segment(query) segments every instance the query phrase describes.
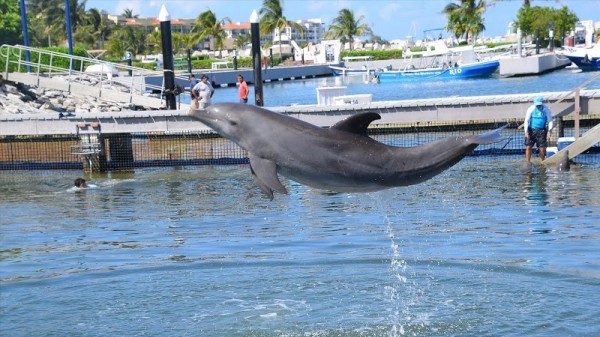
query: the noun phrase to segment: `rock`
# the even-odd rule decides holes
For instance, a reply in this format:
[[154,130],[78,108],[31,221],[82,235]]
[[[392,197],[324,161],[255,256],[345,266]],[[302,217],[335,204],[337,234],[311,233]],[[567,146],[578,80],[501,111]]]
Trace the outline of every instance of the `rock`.
[[44,92],[44,96],[48,98],[62,97],[62,93],[59,91],[51,90]]
[[63,101],[64,101],[62,97],[60,98],[52,98],[48,101],[54,105],[62,105]]
[[6,98],[14,104],[21,101],[21,98],[24,96],[18,93],[14,94],[16,93],[7,93]]
[[54,105],[50,102],[45,102],[40,108],[41,110],[52,111],[61,112],[63,111],[62,108],[58,107]]
[[19,94],[19,91],[16,86],[13,86],[9,84],[5,84],[5,88],[4,90],[6,93]]
[[74,99],[67,97],[62,103],[63,106],[72,106],[76,105],[76,103]]
[[[15,84],[7,81],[0,81],[0,114],[30,114],[64,112],[91,112],[95,113],[108,112],[117,112],[125,110],[149,110],[147,108],[133,104],[114,102],[107,100],[99,99],[93,96],[88,96],[84,97],[54,89],[48,89],[33,87],[19,83]],[[112,86],[105,79],[103,85],[114,90],[122,90],[123,86],[113,81]],[[96,81],[96,77],[84,77],[83,80],[88,80],[92,83]]]

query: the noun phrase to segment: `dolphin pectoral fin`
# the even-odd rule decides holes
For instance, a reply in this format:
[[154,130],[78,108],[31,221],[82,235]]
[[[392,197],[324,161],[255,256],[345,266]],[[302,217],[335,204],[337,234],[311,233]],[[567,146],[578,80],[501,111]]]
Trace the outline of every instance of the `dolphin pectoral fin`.
[[343,131],[357,134],[367,136],[367,129],[370,123],[375,120],[381,119],[381,117],[378,113],[370,112],[368,113],[364,113],[353,115],[345,119],[338,122],[331,127],[331,129],[335,129]]
[[286,188],[281,183],[278,178],[277,173],[276,163],[272,161],[258,157],[250,153],[249,155],[251,170],[257,184],[261,189],[269,198],[273,199],[273,192],[276,192],[284,194],[288,193]]
[[479,144],[477,145],[486,144],[490,144],[494,143],[499,142],[507,138],[507,137],[501,135],[500,132],[502,130],[508,126],[508,124],[501,127],[491,131],[474,136],[469,138],[469,142],[473,144]]

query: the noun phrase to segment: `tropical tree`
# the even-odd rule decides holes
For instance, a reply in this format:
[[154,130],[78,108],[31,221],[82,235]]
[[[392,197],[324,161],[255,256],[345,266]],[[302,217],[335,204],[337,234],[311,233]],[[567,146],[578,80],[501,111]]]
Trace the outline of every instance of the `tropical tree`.
[[32,0],[27,3],[28,15],[31,19],[30,29],[32,40],[36,45],[49,46],[55,41],[63,39],[66,35],[64,34],[65,30],[64,9],[60,7],[61,1],[56,1]]
[[133,13],[133,9],[126,8],[125,10],[124,8],[123,14],[124,18],[137,18],[140,16],[138,15],[134,15]]
[[[544,38],[548,37],[550,27],[551,28],[558,32],[567,32],[573,29],[578,19],[577,15],[564,6],[560,9],[556,9],[549,7],[543,7],[523,5],[519,10],[516,21],[517,28],[520,28],[523,33],[527,35],[535,33],[536,30],[540,29],[540,36]],[[560,35],[556,34],[554,35],[557,37]]]
[[[47,46],[66,40],[66,26],[64,1],[60,0],[29,0],[27,4],[28,15],[31,19],[31,25],[30,25],[33,41],[42,44],[42,39],[47,39]],[[85,8],[86,0],[81,1],[75,0],[69,0],[69,7],[71,28],[74,33],[78,26],[84,22],[86,14]]]
[[130,50],[133,56],[144,53],[146,42],[146,37],[141,29],[137,27],[125,26],[117,26],[113,31],[108,41],[108,48],[114,57],[122,57],[126,51]]
[[[146,35],[146,53],[152,54],[159,53],[160,53],[162,48],[161,42],[161,33],[160,29],[155,29]],[[173,33],[173,37],[174,36],[179,33]],[[175,40],[174,37],[173,40]]]
[[328,38],[339,38],[343,44],[344,43],[349,42],[350,48],[351,51],[353,48],[354,36],[358,36],[367,33],[372,33],[371,28],[365,23],[360,22],[365,18],[362,15],[356,19],[353,11],[345,8],[340,10],[337,17],[333,19],[333,21],[325,35]]
[[220,20],[217,20],[215,13],[210,10],[203,12],[196,18],[192,31],[195,33],[195,43],[201,43],[207,36],[210,40],[210,46],[211,50],[222,50],[224,40],[227,36],[222,26],[226,23],[230,23],[232,21],[227,17]]
[[[303,27],[299,24],[295,22],[287,20],[287,18],[283,15],[282,0],[263,0],[263,5],[259,12],[261,16],[260,25],[261,34],[269,34],[276,30],[277,30],[279,38],[279,53],[281,56],[281,32],[288,27],[294,28],[303,35]],[[287,38],[291,38],[291,36]]]
[[457,39],[464,35],[468,42],[471,38],[473,42],[478,34],[485,30],[483,15],[486,8],[485,0],[460,0],[458,4],[453,2],[445,6],[442,12],[447,15],[448,21],[445,29],[454,33]]
[[101,13],[97,8],[92,8],[86,11],[83,23],[78,25],[74,33],[74,37],[77,42],[89,46],[102,49],[104,48],[104,44],[111,32],[111,24],[107,17],[107,13],[103,11]]
[[238,34],[234,40],[234,46],[238,49],[240,49],[247,45],[247,44],[251,42],[251,35],[249,34]]
[[0,44],[14,44],[19,43],[21,27],[20,20],[19,5],[17,1],[7,0],[0,0],[0,22],[2,23],[0,26]]

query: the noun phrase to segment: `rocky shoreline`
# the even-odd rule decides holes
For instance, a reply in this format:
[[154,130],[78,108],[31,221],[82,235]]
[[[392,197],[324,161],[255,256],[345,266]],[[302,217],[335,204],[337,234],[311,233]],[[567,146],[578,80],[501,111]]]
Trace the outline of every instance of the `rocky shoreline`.
[[154,109],[128,103],[124,103],[101,99],[91,96],[79,96],[63,91],[36,87],[4,80],[0,76],[0,115],[13,114],[72,114],[92,112],[93,113],[126,111],[137,110],[156,110]]

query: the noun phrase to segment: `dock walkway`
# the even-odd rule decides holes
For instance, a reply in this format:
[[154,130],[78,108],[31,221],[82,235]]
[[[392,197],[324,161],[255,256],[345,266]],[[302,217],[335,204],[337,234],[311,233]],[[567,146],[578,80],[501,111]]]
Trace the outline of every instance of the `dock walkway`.
[[[324,106],[312,105],[273,107],[269,109],[298,118],[319,126],[329,126],[352,114],[367,112],[377,112],[383,117],[372,124],[382,124],[423,123],[423,125],[470,123],[484,121],[523,120],[527,109],[531,104],[531,94],[526,95],[509,95],[462,97],[376,102],[368,104],[353,104]],[[0,115],[0,136],[21,135],[77,134],[78,130],[77,125],[84,123],[93,123],[101,125],[102,133],[135,133],[154,132],[171,133],[185,131],[207,131],[207,127],[187,116],[187,110],[159,110],[157,111],[125,111],[110,113],[80,113],[73,117],[59,118],[58,114]],[[574,111],[577,106],[580,110],[580,115],[600,115],[600,90],[581,90],[577,103],[572,92],[539,93],[550,105],[554,115],[566,115]]]

